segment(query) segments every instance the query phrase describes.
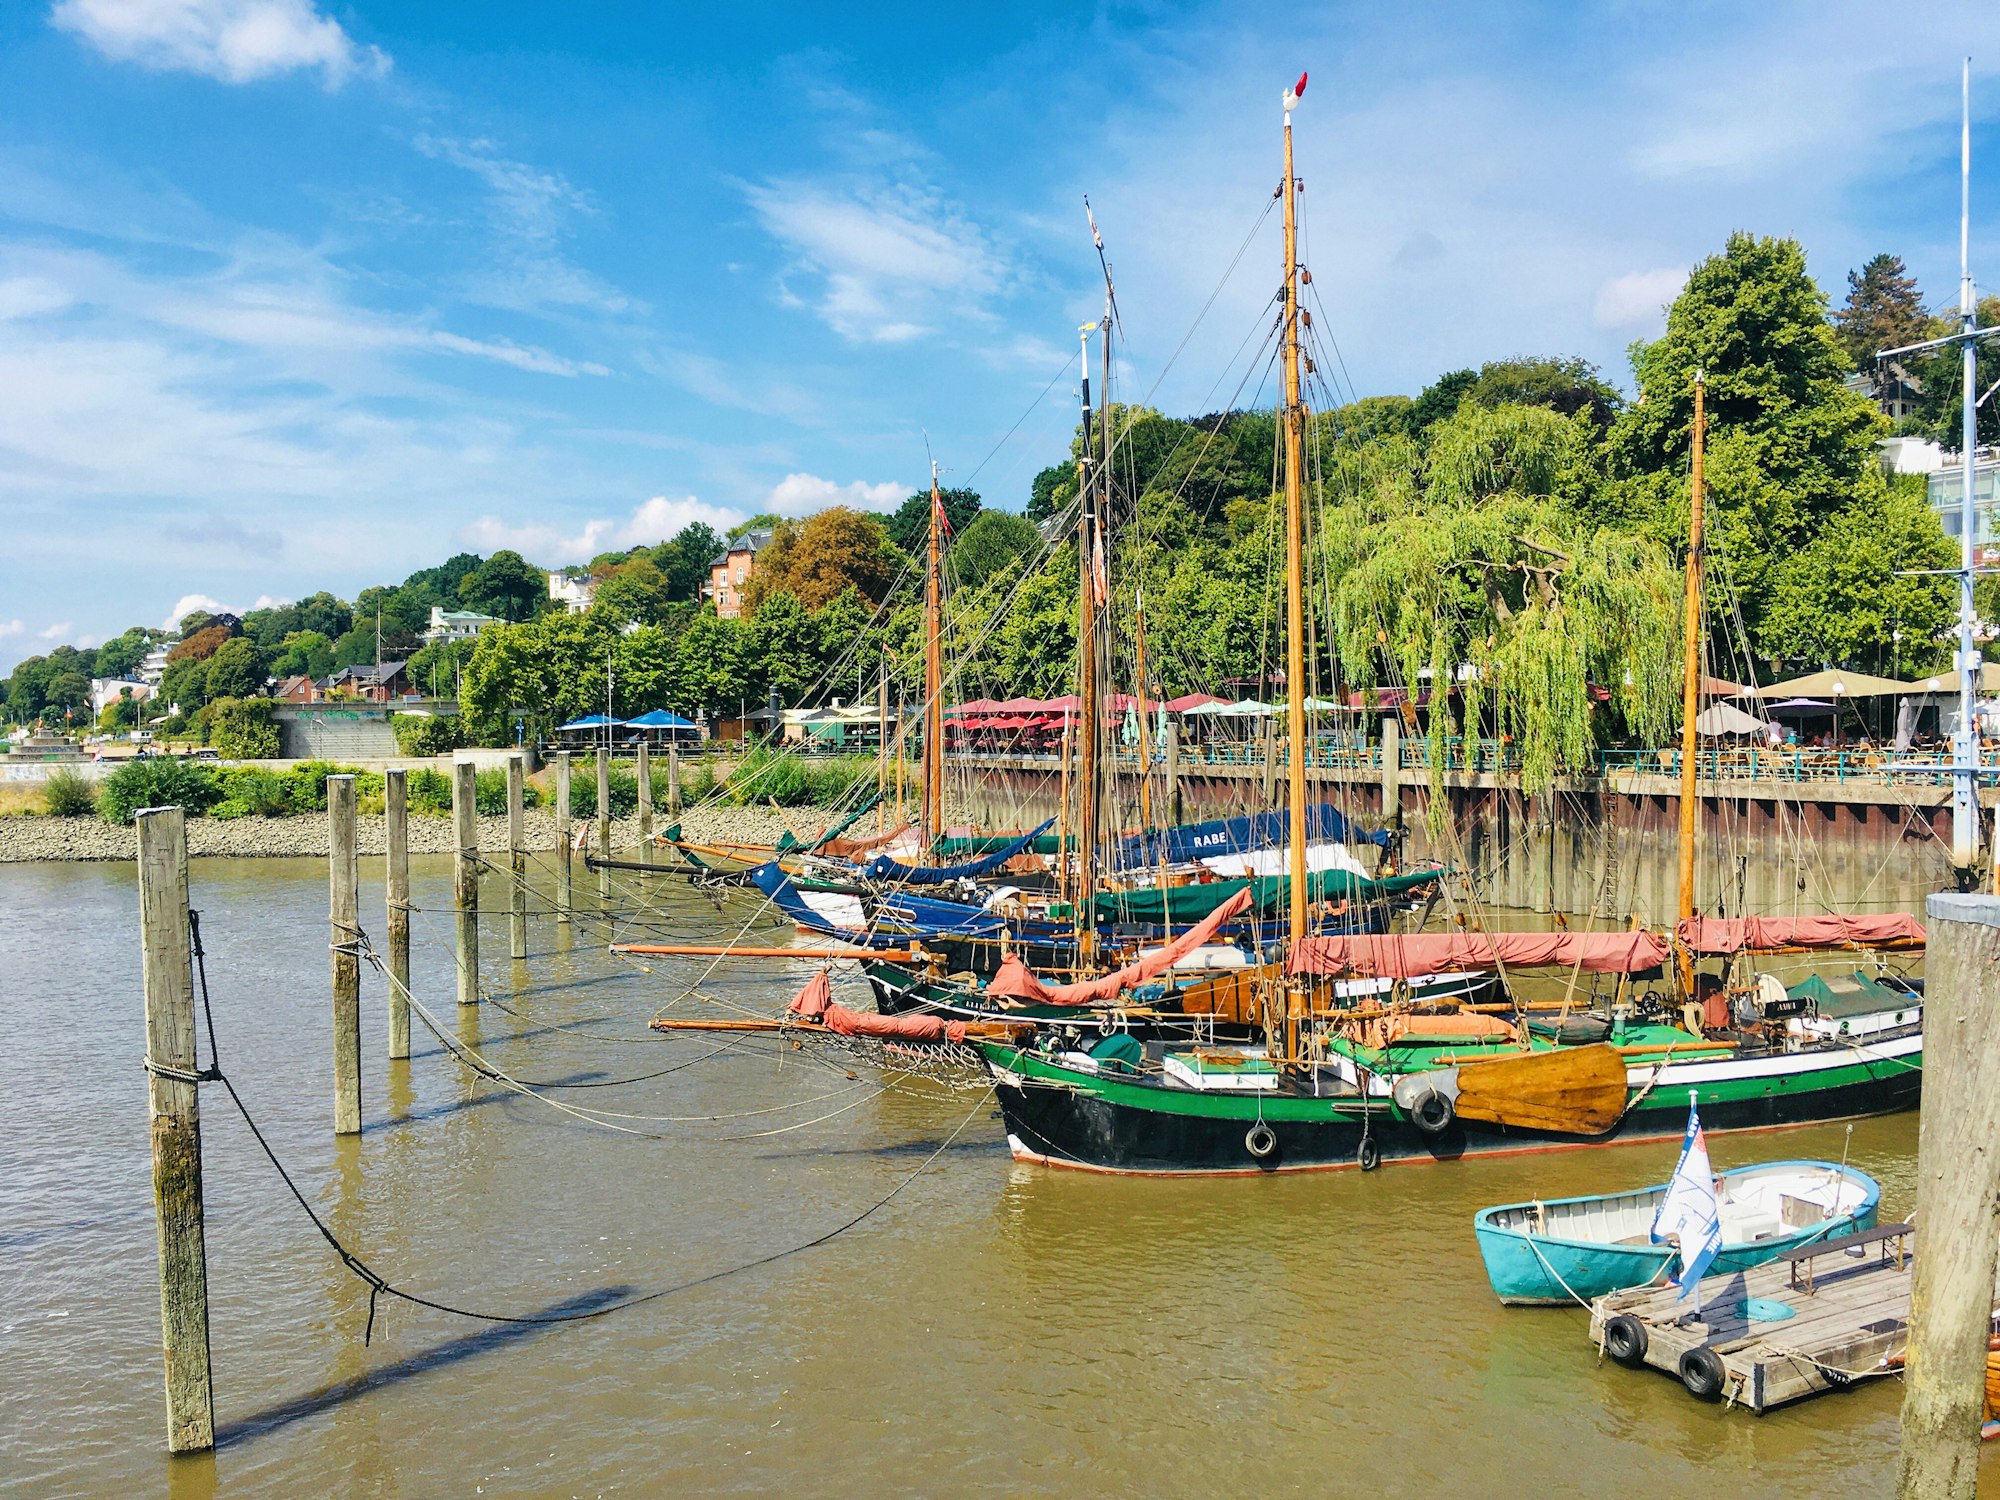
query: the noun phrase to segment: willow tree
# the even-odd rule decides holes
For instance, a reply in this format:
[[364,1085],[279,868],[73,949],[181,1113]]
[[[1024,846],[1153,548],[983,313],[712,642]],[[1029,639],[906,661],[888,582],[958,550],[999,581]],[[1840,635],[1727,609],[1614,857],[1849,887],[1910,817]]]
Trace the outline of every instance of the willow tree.
[[[1430,689],[1429,736],[1433,791],[1440,791],[1450,739],[1489,722],[1520,751],[1524,788],[1539,793],[1561,774],[1583,769],[1595,738],[1617,724],[1650,738],[1666,732],[1678,702],[1681,582],[1674,557],[1656,540],[1595,523],[1588,501],[1603,479],[1594,427],[1587,414],[1566,417],[1544,408],[1510,405],[1487,410],[1469,404],[1431,430],[1425,453],[1408,439],[1388,438],[1332,454],[1323,484],[1317,552],[1326,574],[1330,637],[1347,679],[1358,685]],[[1442,819],[1443,799],[1433,797],[1433,820]]]

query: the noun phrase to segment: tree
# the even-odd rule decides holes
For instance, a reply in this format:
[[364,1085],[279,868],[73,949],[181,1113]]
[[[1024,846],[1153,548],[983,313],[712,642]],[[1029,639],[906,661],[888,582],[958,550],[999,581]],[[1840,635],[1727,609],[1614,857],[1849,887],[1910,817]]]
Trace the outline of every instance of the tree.
[[184,638],[169,650],[166,660],[170,665],[182,661],[204,661],[213,655],[226,642],[231,639],[231,632],[226,625],[216,623],[203,626]]
[[1037,473],[1031,483],[1030,496],[1024,516],[1032,523],[1044,522],[1066,507],[1076,497],[1076,463],[1072,461],[1048,466]]
[[1600,433],[1607,429],[1624,402],[1618,392],[1603,381],[1597,367],[1578,357],[1518,357],[1483,365],[1476,380],[1463,397],[1489,409],[1508,404],[1544,405],[1566,416],[1585,411]]
[[208,660],[204,686],[209,699],[241,699],[262,694],[268,674],[268,663],[249,637],[237,637],[223,643]]
[[668,596],[676,602],[699,599],[701,587],[708,582],[711,562],[726,548],[723,539],[707,524],[696,522],[683,527],[673,538],[652,548],[651,559],[668,580]]
[[1416,434],[1454,414],[1462,400],[1478,382],[1479,373],[1470,369],[1460,369],[1443,375],[1419,393],[1408,412],[1409,432]]
[[980,512],[953,545],[949,558],[962,587],[975,588],[991,577],[1013,568],[1040,549],[1041,538],[1037,528],[1024,518],[1007,512],[989,510]]
[[[927,555],[932,503],[931,492],[927,489],[912,494],[905,499],[887,523],[888,538],[910,557],[920,560]],[[981,495],[967,488],[940,489],[940,497],[945,518],[952,534],[961,533],[981,511]]]
[[161,633],[141,627],[133,627],[99,647],[96,654],[95,676],[114,678],[131,678]]
[[201,710],[200,722],[208,743],[223,757],[231,759],[274,759],[280,754],[280,731],[272,716],[275,704],[268,698],[246,699],[234,696],[216,697]]
[[1898,255],[1883,253],[1870,258],[1859,270],[1847,273],[1848,301],[1834,316],[1839,342],[1852,368],[1866,372],[1874,369],[1878,351],[1919,343],[1943,331],[1923,306],[1917,284]]
[[317,679],[329,675],[334,669],[334,643],[325,635],[315,630],[296,630],[284,637],[279,650],[270,663],[270,673],[280,678],[304,675]]
[[816,609],[852,587],[873,604],[882,601],[904,565],[880,521],[843,506],[818,512],[803,523],[782,523],[775,531],[772,544],[760,551],[746,589],[746,610],[753,615],[764,599],[787,592],[805,609]]
[[666,576],[649,557],[642,554],[620,564],[597,585],[592,608],[609,610],[632,622],[655,623],[664,618],[670,608],[670,586]]
[[509,621],[518,622],[530,618],[547,598],[547,575],[524,560],[517,551],[502,549],[489,557],[460,580],[458,592],[462,607]]
[[161,681],[159,699],[169,705],[177,705],[182,714],[191,714],[204,705],[209,697],[206,684],[208,664],[205,659],[185,659],[167,664]]
[[86,709],[90,700],[90,679],[81,672],[71,669],[55,673],[49,680],[46,691],[45,709],[76,711]]

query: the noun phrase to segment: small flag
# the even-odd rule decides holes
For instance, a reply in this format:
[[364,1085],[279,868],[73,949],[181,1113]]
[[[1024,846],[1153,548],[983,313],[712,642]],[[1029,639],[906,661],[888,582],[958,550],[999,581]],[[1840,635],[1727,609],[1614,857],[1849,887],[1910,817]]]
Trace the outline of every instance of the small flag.
[[1109,591],[1107,570],[1101,531],[1093,530],[1092,576],[1093,590],[1097,607],[1104,607],[1108,601]]
[[1283,99],[1284,110],[1288,113],[1295,108],[1306,89],[1308,76],[1307,72],[1302,72],[1296,84],[1284,94]]
[[1104,248],[1104,243],[1086,194],[1083,199],[1095,247],[1101,252]]
[[1696,1289],[1701,1279],[1720,1251],[1722,1240],[1715,1182],[1693,1094],[1690,1090],[1690,1112],[1682,1153],[1650,1232],[1655,1243],[1676,1240],[1683,1268],[1677,1281],[1683,1298]]
[[943,503],[941,493],[934,489],[932,497],[934,520],[943,537],[949,538],[954,534]]

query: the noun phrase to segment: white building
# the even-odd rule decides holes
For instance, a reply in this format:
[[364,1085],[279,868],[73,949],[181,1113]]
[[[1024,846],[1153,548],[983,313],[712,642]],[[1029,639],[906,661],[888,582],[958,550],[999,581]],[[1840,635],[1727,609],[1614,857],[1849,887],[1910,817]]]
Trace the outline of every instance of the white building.
[[165,672],[168,654],[174,645],[178,644],[178,637],[160,641],[143,657],[136,674],[138,678],[152,688],[157,688]]
[[[2000,541],[2000,450],[1982,449],[1974,452],[1973,496],[1975,511],[1974,543],[1978,547]],[[1964,471],[1960,454],[1943,451],[1938,469],[1929,473],[1927,481],[1929,504],[1938,511],[1946,536],[1957,539],[1961,534]]]
[[424,633],[424,639],[433,642],[446,641],[451,642],[475,639],[484,628],[504,622],[497,618],[470,611],[455,611],[433,605],[429,627]]
[[136,702],[145,702],[154,696],[154,686],[143,680],[111,678],[92,678],[91,683],[91,701],[93,717],[101,714],[107,706],[128,695]]
[[548,580],[548,595],[551,600],[564,604],[570,614],[579,614],[587,612],[593,601],[595,585],[587,571],[558,570],[550,573]]

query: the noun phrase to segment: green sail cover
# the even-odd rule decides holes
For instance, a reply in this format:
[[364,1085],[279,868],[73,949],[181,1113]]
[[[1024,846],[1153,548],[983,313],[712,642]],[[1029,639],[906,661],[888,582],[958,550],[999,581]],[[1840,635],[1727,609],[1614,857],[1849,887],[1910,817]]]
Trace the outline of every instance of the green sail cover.
[[[1289,901],[1289,876],[1277,875],[1240,878],[1171,888],[1100,893],[1092,902],[1097,921],[1156,924],[1195,924],[1243,888],[1252,890],[1254,910],[1264,914],[1285,907]],[[1308,876],[1309,897],[1314,901],[1339,900],[1362,902],[1389,898],[1440,879],[1442,870],[1372,879],[1341,870],[1323,870]]]
[[782,832],[774,848],[774,854],[781,855],[794,852],[813,852],[843,835],[881,800],[879,794],[871,793],[847,818],[809,843],[802,843],[795,839],[789,829]]
[[[1011,846],[1019,840],[1019,834],[994,836],[958,837],[939,837],[932,846],[934,855],[948,862],[956,862],[989,854]],[[1056,854],[1062,840],[1056,834],[1045,834],[1035,838],[1025,850],[1036,854]],[[1066,840],[1073,849],[1076,840],[1071,838]]]

